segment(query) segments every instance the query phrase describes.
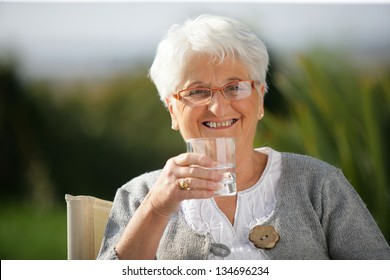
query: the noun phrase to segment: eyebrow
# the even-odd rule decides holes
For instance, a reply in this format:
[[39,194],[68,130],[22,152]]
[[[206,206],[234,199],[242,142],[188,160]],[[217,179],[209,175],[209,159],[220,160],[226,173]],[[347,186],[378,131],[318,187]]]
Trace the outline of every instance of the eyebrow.
[[[209,88],[209,86],[205,86],[204,83],[205,82],[199,81],[193,81],[195,82],[191,82],[187,87],[185,87],[186,89],[200,87],[205,88]],[[241,81],[244,79],[237,77],[239,76],[234,76],[229,78],[225,81],[227,81],[224,85],[229,83],[232,82],[237,81]]]
[[187,86],[185,87],[187,88],[191,88],[199,86],[202,87],[206,87],[202,81],[194,81],[196,82],[192,82]]

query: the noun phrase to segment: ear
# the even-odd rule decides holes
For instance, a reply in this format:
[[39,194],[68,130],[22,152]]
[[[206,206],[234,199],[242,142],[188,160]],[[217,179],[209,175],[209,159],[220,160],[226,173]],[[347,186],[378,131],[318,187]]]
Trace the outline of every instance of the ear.
[[175,100],[171,100],[169,97],[165,99],[166,105],[169,111],[171,118],[171,128],[174,130],[179,130],[178,122],[173,109],[173,102],[175,102]]
[[263,118],[264,114],[264,101],[265,89],[265,85],[266,84],[262,83],[256,88],[259,94],[259,105],[258,120],[261,120]]

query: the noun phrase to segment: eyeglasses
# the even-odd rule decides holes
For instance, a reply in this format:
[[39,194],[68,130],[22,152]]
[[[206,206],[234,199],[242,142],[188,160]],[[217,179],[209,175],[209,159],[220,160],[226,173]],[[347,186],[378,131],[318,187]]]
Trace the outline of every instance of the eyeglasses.
[[220,88],[201,88],[203,87],[184,89],[173,95],[174,98],[182,102],[186,105],[190,107],[194,107],[206,105],[211,101],[215,92],[220,91],[225,99],[233,101],[240,100],[244,99],[250,96],[255,85],[255,81],[251,80],[246,81],[231,82],[225,85]]

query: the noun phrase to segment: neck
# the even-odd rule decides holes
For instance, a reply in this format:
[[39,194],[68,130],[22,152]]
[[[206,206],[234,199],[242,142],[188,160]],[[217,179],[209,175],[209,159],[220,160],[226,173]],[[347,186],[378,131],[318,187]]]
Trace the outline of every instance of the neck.
[[268,156],[264,154],[251,149],[250,151],[237,155],[236,162],[236,176],[237,190],[240,191],[247,189],[254,185],[259,179],[263,172],[267,163]]

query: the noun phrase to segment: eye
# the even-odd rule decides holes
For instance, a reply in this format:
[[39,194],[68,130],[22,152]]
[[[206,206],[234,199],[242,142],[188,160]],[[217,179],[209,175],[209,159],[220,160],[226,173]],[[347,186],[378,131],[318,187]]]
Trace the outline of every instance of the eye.
[[206,89],[202,89],[200,88],[198,89],[194,89],[186,91],[186,96],[193,97],[199,97],[208,96],[210,94],[210,90]]
[[235,85],[230,85],[225,89],[229,90],[234,91],[239,89],[239,84],[233,84]]
[[240,89],[240,87],[239,83],[234,83],[236,84],[231,84],[227,85],[224,89],[224,92],[228,94],[233,94],[233,95],[238,93]]

